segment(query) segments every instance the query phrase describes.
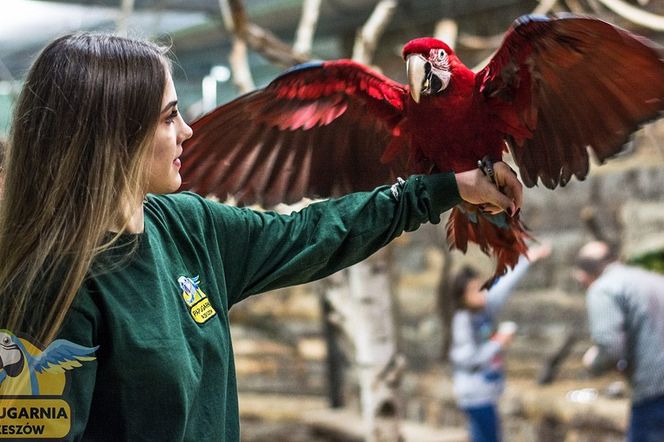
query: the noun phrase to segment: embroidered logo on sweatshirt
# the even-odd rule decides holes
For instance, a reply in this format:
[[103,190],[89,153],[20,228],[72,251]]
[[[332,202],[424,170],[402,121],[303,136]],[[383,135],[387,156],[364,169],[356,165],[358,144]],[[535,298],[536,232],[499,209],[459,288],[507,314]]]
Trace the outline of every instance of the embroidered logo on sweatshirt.
[[216,312],[210,303],[205,293],[199,288],[199,275],[192,278],[180,276],[178,282],[182,291],[181,295],[187,305],[190,313],[195,322],[202,324],[206,322],[216,315]]

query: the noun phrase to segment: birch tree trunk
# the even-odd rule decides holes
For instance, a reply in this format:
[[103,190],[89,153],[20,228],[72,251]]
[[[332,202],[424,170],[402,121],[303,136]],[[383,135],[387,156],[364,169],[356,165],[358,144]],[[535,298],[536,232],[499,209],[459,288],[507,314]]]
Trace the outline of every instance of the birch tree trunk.
[[134,0],[122,0],[120,7],[120,13],[116,21],[116,32],[120,35],[127,36],[128,32],[128,27],[127,22],[129,18],[134,12]]
[[[349,289],[348,298],[353,307],[347,314],[345,325],[355,351],[355,361],[360,389],[360,403],[365,429],[365,440],[371,442],[396,442],[402,440],[399,423],[402,406],[399,399],[398,389],[405,363],[397,348],[397,330],[393,305],[391,247],[387,246],[370,258],[347,269],[348,285]],[[367,65],[371,64],[376,47],[395,11],[398,4],[397,0],[383,0],[378,2],[367,22],[357,33],[352,56],[353,60]]]
[[405,364],[404,358],[397,351],[397,328],[395,324],[394,317],[390,251],[389,247],[383,249],[368,259],[352,267],[329,278],[328,287],[326,295],[337,316],[337,321],[352,344],[354,352],[354,366],[356,370],[360,388],[360,403],[364,426],[366,442],[392,442],[401,441],[399,419],[402,408],[399,396],[399,386]]
[[304,0],[303,4],[301,17],[296,34],[295,42],[293,46],[295,53],[307,56],[311,53],[314,34],[320,13],[321,0]]
[[246,40],[244,36],[247,25],[247,20],[242,3],[231,5],[228,0],[219,0],[221,14],[226,30],[233,35],[233,40],[231,52],[229,56],[229,63],[231,71],[231,77],[233,83],[241,94],[249,92],[256,88],[255,86],[249,65]]
[[380,38],[384,32],[387,25],[393,16],[398,4],[397,0],[382,0],[377,4],[368,20],[365,24],[357,33],[354,45],[352,59],[366,65],[370,65],[377,45]]

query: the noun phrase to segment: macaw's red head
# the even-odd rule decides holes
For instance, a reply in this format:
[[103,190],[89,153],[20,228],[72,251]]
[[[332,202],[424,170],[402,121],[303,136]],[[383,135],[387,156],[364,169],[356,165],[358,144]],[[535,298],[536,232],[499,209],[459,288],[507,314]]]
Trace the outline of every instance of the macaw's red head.
[[421,95],[435,95],[444,91],[447,87],[451,78],[450,62],[451,57],[456,57],[453,51],[448,45],[441,41],[433,38],[426,37],[412,40],[405,45],[402,53],[405,60],[411,95],[414,101],[419,103]]

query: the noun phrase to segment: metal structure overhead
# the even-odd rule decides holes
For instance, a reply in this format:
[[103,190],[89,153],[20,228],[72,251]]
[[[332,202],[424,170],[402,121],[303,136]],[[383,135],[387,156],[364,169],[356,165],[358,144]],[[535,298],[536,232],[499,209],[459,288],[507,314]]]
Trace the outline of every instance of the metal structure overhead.
[[[3,11],[0,15],[0,138],[7,134],[12,104],[21,82],[34,58],[44,45],[58,36],[77,31],[117,31],[121,24],[130,36],[154,38],[173,43],[177,67],[173,73],[184,106],[193,106],[201,100],[201,81],[210,74],[212,68],[226,63],[232,38],[224,28],[221,16],[219,0],[2,0]],[[538,4],[538,0],[400,0],[398,10],[388,27],[397,35],[423,35],[433,32],[433,22],[443,17],[458,18],[472,25],[479,23],[473,31],[482,34],[498,33],[506,27],[514,16],[529,10]],[[323,0],[315,32],[314,57],[333,58],[346,55],[356,31],[364,24],[377,4],[377,0]],[[257,25],[273,33],[287,43],[292,42],[300,20],[303,0],[243,0],[248,18]],[[256,53],[250,53],[250,61],[257,84],[264,84],[282,69],[271,64]],[[217,101],[222,102],[232,98],[238,93],[232,86],[218,87]],[[399,46],[387,37],[384,48],[398,55]],[[500,28],[485,28],[486,24],[493,23],[496,16],[506,17]],[[123,13],[122,5],[130,5],[130,14]]]
[[[77,30],[115,30],[121,15],[122,0],[54,0],[46,1],[24,0],[3,0],[3,13],[0,17],[0,81],[20,78],[35,53],[48,41],[59,35]],[[180,34],[189,37],[177,42],[188,48],[198,49],[229,39],[221,23],[218,0],[134,0],[132,13],[127,19],[126,25],[130,35],[147,36],[167,34],[176,37]],[[396,22],[404,22],[416,27],[420,23],[431,21],[432,16],[460,16],[520,3],[529,3],[522,0],[408,0],[400,2]],[[251,20],[287,40],[291,39],[300,17],[302,0],[245,0],[245,7]],[[321,6],[321,16],[317,30],[318,35],[342,34],[357,29],[367,18],[376,4],[376,0],[324,0]]]

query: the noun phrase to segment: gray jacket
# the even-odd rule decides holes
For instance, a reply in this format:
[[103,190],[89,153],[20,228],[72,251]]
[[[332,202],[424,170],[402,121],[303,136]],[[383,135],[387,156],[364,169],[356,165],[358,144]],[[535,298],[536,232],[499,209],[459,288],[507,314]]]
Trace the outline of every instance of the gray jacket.
[[618,263],[614,263],[608,266],[600,277],[589,287],[586,300],[587,304],[591,337],[598,346],[600,351],[591,368],[596,373],[613,368],[618,368],[624,371],[633,389],[633,403],[664,394],[664,276]]

